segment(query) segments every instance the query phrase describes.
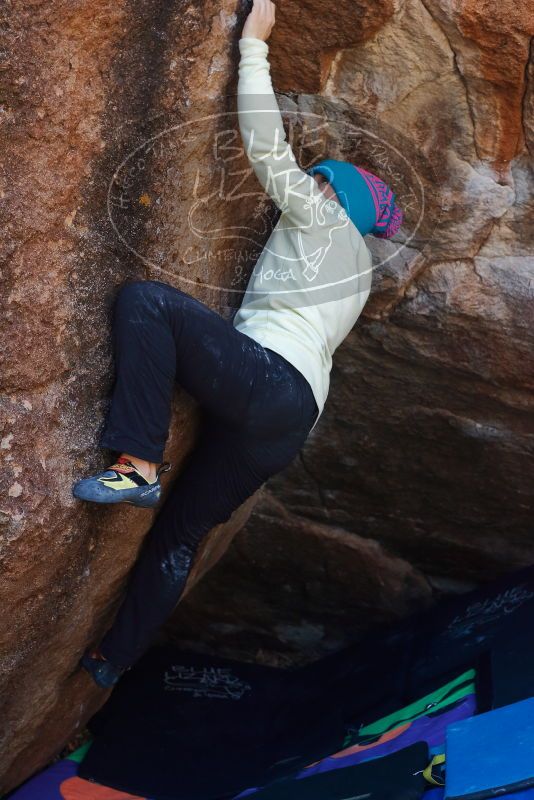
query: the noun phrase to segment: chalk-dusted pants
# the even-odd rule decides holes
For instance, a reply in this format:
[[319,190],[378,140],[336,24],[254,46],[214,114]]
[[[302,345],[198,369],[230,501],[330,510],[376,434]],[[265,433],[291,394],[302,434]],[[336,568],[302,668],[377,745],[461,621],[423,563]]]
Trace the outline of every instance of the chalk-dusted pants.
[[303,445],[319,411],[310,386],[302,374],[283,357],[234,328],[231,322],[188,294],[162,282],[153,280],[127,282],[118,293],[113,310],[113,338],[116,373],[111,405],[99,446],[158,463],[162,462],[170,423],[172,395],[176,382],[198,401],[204,413],[199,439],[167,495],[143,544],[113,626],[100,643],[102,654],[117,665],[130,666],[143,654],[178,602],[201,541],[214,526],[227,520],[235,510],[269,478],[292,462]]

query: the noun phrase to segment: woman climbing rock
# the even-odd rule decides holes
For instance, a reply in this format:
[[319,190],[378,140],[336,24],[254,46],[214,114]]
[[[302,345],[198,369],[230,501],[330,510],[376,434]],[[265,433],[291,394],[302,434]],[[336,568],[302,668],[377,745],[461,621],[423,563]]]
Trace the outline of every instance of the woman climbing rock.
[[180,475],[170,489],[143,544],[115,621],[98,646],[87,651],[80,662],[100,687],[110,687],[143,654],[180,599],[200,543],[214,526],[223,522],[266,481],[293,461],[322,413],[327,396],[333,354],[357,320],[370,292],[372,261],[363,236],[369,233],[388,238],[398,230],[403,217],[388,186],[374,175],[350,163],[327,158],[305,172],[298,165],[286,136],[271,82],[267,40],[275,22],[275,4],[269,0],[254,0],[239,42],[238,121],[248,159],[260,183],[282,213],[254,269],[238,312],[231,323],[190,295],[158,280],[127,282],[119,292],[114,305],[113,329],[116,375],[111,405],[99,446],[118,452],[117,460],[107,470],[76,482],[72,493],[81,500],[99,503],[128,503],[147,508],[157,505],[161,494],[160,475],[171,467],[163,458],[169,427],[175,380],[198,401],[205,414],[199,440]]

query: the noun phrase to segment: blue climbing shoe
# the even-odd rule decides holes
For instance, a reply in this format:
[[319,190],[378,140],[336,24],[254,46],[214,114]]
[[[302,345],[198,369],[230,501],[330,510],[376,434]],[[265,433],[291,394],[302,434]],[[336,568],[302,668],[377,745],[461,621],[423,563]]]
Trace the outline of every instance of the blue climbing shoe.
[[79,664],[89,673],[97,685],[101,688],[110,688],[115,685],[124,673],[132,667],[120,667],[103,658],[99,650],[87,650],[82,657]]
[[171,463],[163,462],[158,468],[155,480],[150,483],[126,457],[120,456],[115,463],[102,472],[91,477],[80,480],[74,486],[72,490],[74,497],[79,499],[97,503],[128,503],[139,507],[150,508],[156,506],[160,499],[162,490],[160,479],[161,474],[171,469]]

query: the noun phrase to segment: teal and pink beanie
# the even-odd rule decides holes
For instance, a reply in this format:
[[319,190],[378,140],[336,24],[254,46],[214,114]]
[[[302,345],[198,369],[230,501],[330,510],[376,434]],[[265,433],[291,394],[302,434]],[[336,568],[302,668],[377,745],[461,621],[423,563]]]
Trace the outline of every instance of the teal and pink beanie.
[[332,159],[327,159],[317,163],[305,172],[312,175],[318,172],[324,175],[331,184],[342,206],[351,220],[363,236],[370,233],[379,238],[390,238],[398,231],[403,221],[403,212],[394,202],[396,196],[385,182],[372,173],[349,162]]

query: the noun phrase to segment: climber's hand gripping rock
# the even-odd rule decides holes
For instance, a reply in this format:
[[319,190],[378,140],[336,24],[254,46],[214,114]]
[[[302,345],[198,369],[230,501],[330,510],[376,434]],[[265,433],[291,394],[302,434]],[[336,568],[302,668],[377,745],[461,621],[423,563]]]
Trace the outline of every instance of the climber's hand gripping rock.
[[275,23],[275,4],[270,0],[253,0],[253,6],[246,20],[242,31],[241,38],[250,37],[260,39],[265,42],[269,37],[272,29]]

